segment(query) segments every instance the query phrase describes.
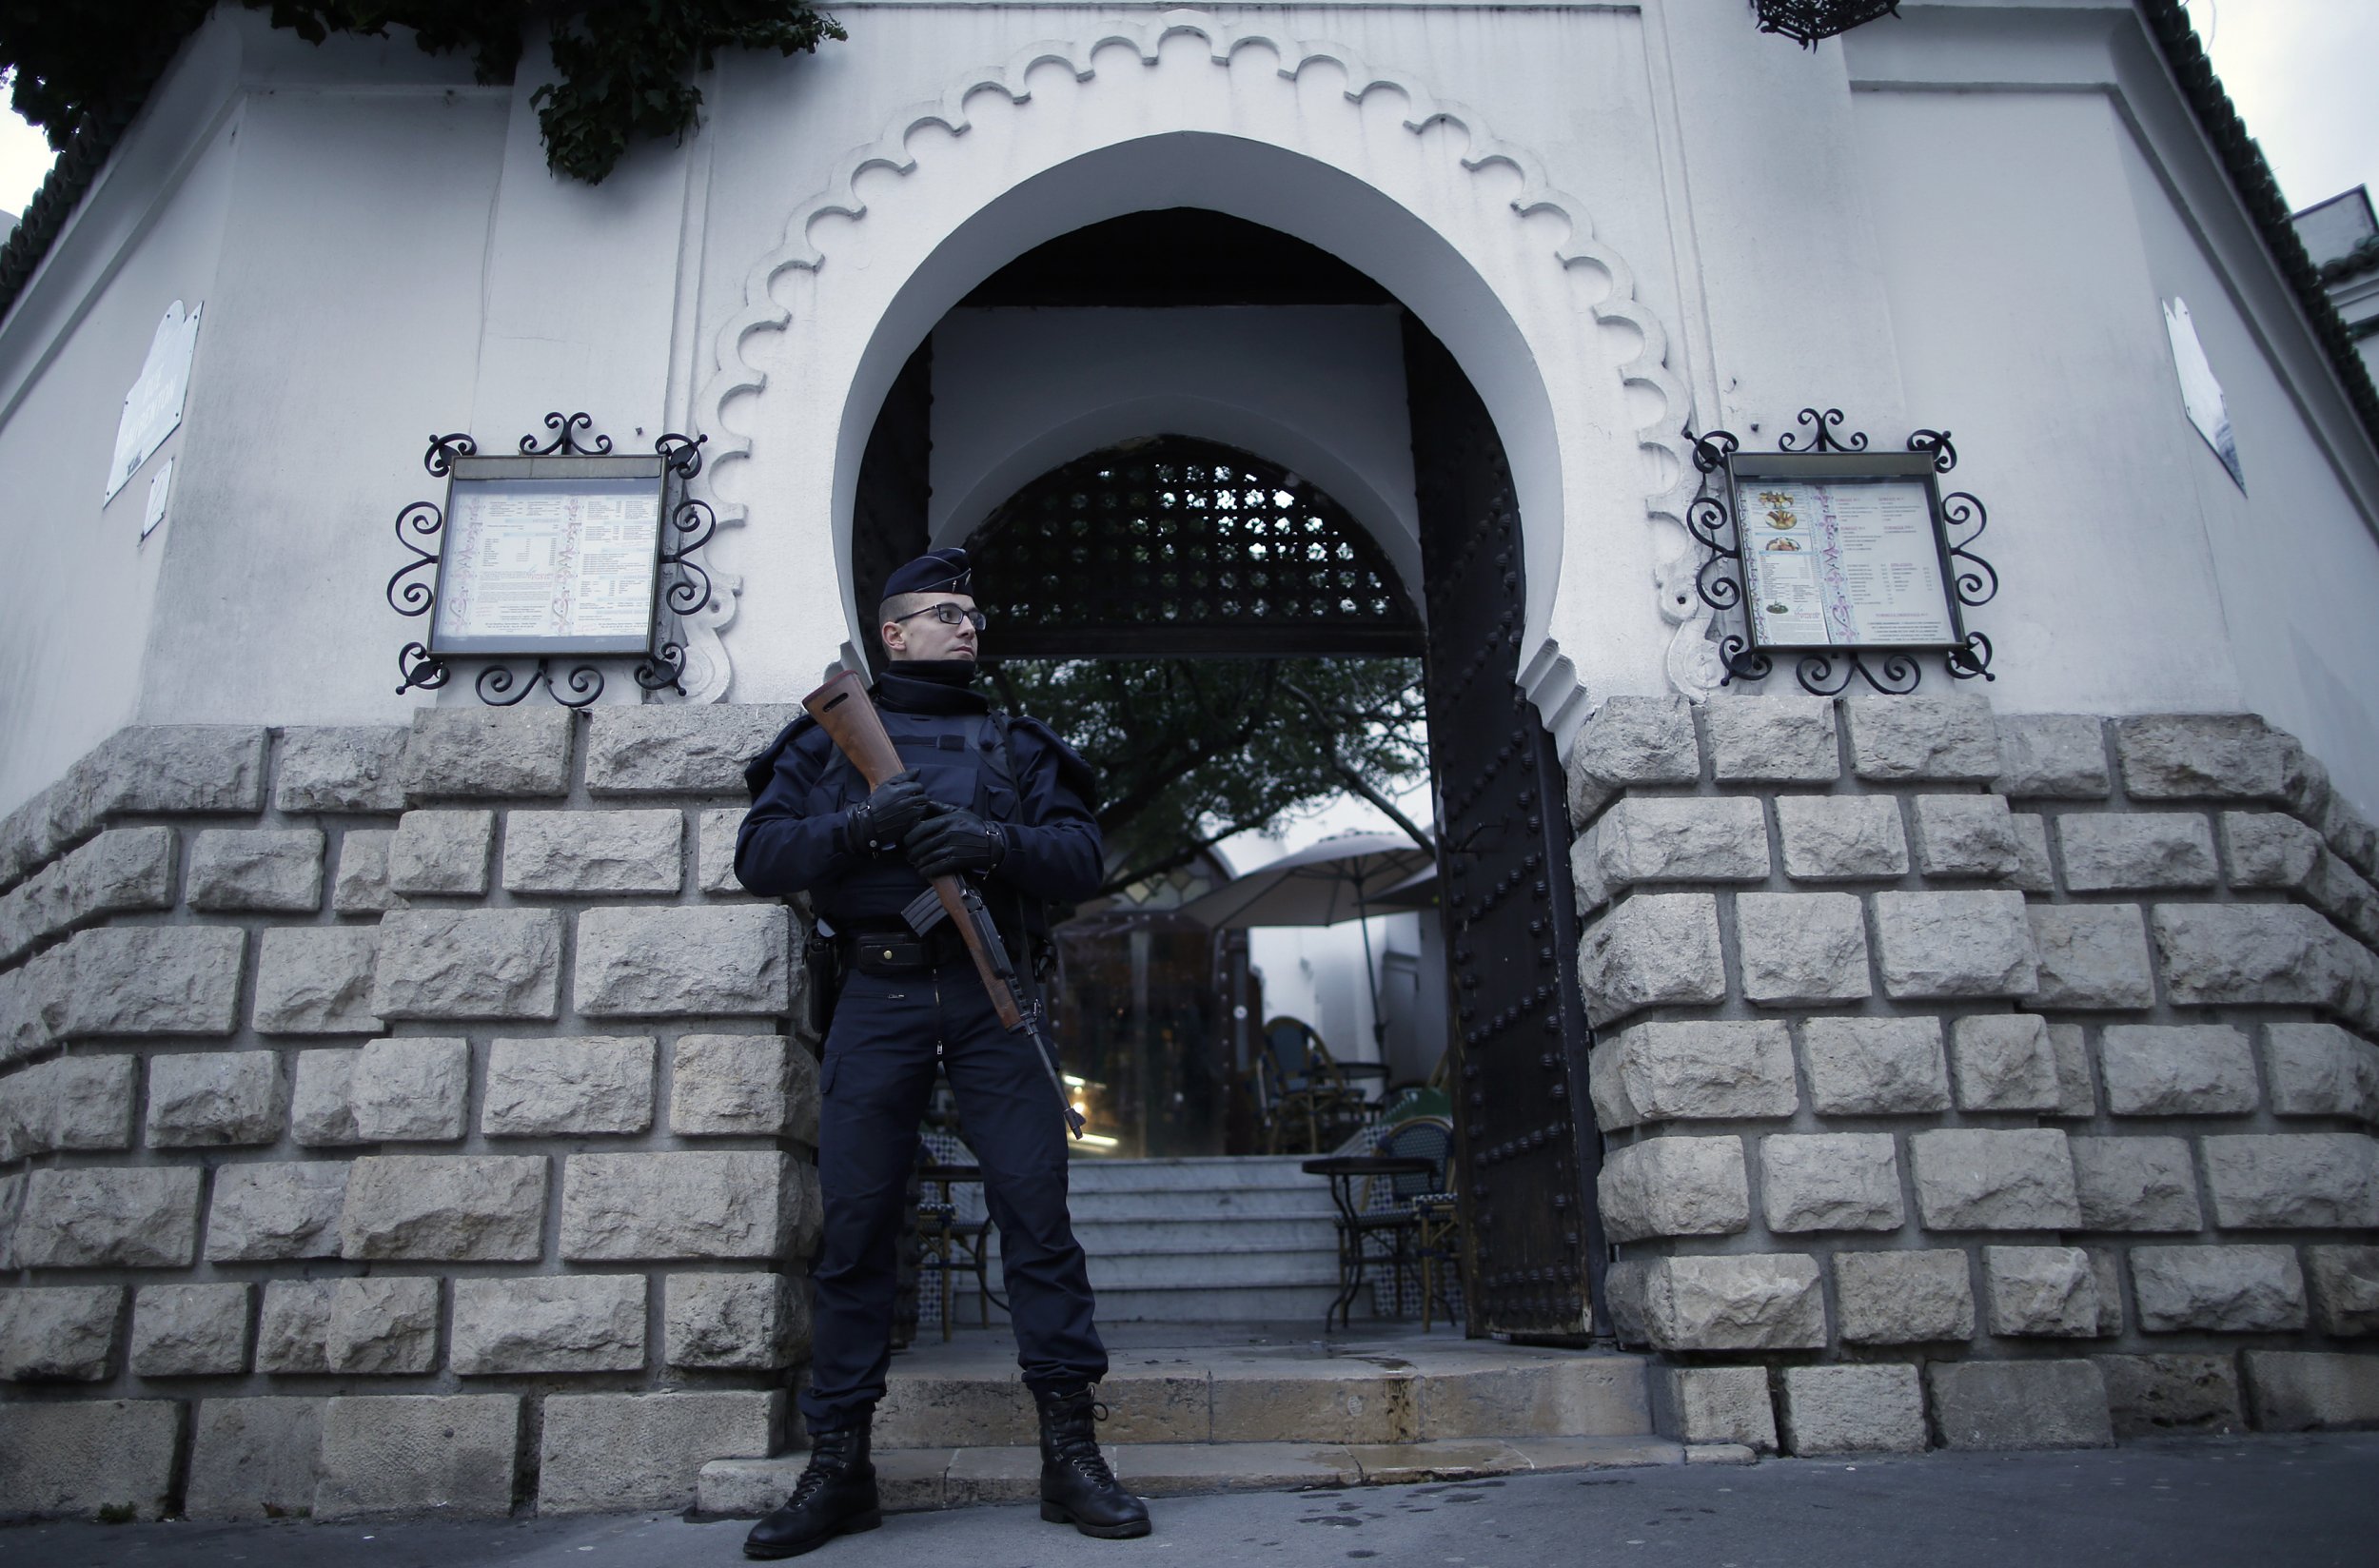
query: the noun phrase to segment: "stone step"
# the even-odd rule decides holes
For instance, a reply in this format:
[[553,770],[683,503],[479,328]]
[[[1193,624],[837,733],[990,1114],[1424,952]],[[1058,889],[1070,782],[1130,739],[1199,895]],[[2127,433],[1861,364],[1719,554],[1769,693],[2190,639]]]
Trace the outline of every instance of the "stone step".
[[1335,1213],[1327,1192],[1287,1188],[1241,1187],[1069,1191],[1069,1210],[1076,1221],[1151,1221],[1169,1219],[1272,1218],[1311,1218],[1328,1221]]
[[1338,1273],[1334,1253],[1309,1250],[1246,1251],[1217,1256],[1191,1254],[1103,1254],[1093,1248],[1088,1258],[1090,1284],[1102,1299],[1109,1290],[1150,1290],[1171,1288],[1209,1296],[1209,1317],[1248,1315],[1245,1311],[1217,1312],[1213,1293],[1261,1287],[1307,1286],[1337,1283]]
[[1236,1254],[1290,1251],[1316,1253],[1335,1259],[1336,1230],[1329,1220],[1306,1217],[1168,1218],[1138,1220],[1084,1220],[1077,1216],[1072,1229],[1091,1258],[1169,1254],[1195,1255],[1219,1274],[1228,1274]]
[[[1334,1282],[1323,1285],[1242,1287],[1226,1291],[1171,1289],[1103,1289],[1098,1292],[1097,1318],[1103,1323],[1164,1323],[1207,1324],[1221,1319],[1251,1318],[1319,1324],[1338,1291]],[[1354,1317],[1358,1323],[1374,1316],[1370,1296],[1367,1290],[1354,1300]],[[973,1323],[972,1306],[961,1305],[959,1322]]]
[[1074,1192],[1157,1191],[1186,1189],[1206,1190],[1278,1187],[1310,1187],[1327,1193],[1324,1180],[1304,1173],[1299,1167],[1306,1155],[1115,1160],[1077,1158],[1069,1166],[1069,1186]]
[[[1316,1350],[1309,1344],[1136,1349],[1116,1355],[1099,1396],[1111,1414],[1102,1437],[1119,1444],[1285,1442],[1388,1444],[1483,1438],[1564,1438],[1639,1435],[1651,1430],[1644,1362],[1633,1356],[1537,1349],[1453,1338],[1433,1341],[1410,1334],[1378,1341],[1377,1352],[1347,1353],[1362,1340]],[[1037,1427],[1031,1398],[1014,1375],[1013,1341],[983,1335],[896,1360],[875,1417],[874,1443],[883,1449],[1016,1444],[1032,1441]]]
[[[1467,1480],[1518,1473],[1573,1471],[1678,1464],[1691,1458],[1748,1463],[1754,1457],[1749,1449],[1717,1444],[1697,1451],[1647,1435],[1449,1440],[1394,1444],[1320,1444],[1290,1442],[1118,1444],[1107,1451],[1121,1482],[1146,1497]],[[1037,1499],[1039,1458],[1036,1445],[879,1450],[874,1457],[885,1509],[898,1513]],[[713,1460],[700,1471],[697,1512],[713,1517],[755,1518],[781,1504],[805,1461],[800,1454],[771,1459]]]

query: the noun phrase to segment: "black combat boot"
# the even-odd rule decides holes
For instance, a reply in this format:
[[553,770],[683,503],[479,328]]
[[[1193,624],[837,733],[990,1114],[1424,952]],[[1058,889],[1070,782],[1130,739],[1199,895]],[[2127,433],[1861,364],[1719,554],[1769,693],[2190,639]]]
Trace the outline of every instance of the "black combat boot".
[[812,1432],[811,1458],[784,1505],[762,1519],[749,1534],[742,1549],[749,1558],[780,1558],[808,1553],[838,1535],[872,1530],[881,1525],[881,1516],[875,1474],[870,1459],[871,1413],[862,1413],[848,1426]]
[[1105,1539],[1130,1539],[1147,1536],[1152,1528],[1145,1502],[1121,1488],[1100,1451],[1094,1430],[1095,1418],[1102,1414],[1088,1384],[1067,1391],[1033,1389],[1039,1419],[1042,1461],[1041,1518],[1046,1521],[1073,1524],[1081,1534]]

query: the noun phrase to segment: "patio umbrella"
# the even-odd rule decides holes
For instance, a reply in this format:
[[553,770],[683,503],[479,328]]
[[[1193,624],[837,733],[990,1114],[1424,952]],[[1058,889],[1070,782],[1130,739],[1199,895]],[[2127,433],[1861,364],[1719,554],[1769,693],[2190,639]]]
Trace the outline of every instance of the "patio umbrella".
[[1283,926],[1325,926],[1409,906],[1382,903],[1382,896],[1434,866],[1434,856],[1405,835],[1392,833],[1350,833],[1324,840],[1238,877],[1180,907],[1179,911],[1215,930]]

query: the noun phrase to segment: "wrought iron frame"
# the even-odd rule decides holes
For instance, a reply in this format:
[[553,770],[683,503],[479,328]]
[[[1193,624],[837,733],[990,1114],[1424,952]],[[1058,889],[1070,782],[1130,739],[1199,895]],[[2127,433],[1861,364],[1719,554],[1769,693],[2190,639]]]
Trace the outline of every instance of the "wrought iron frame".
[[1736,516],[1737,457],[1855,456],[1870,450],[1864,432],[1838,435],[1846,419],[1839,408],[1803,407],[1796,421],[1808,434],[1779,436],[1776,454],[1742,454],[1738,437],[1721,429],[1692,436],[1694,464],[1703,480],[1685,516],[1688,532],[1709,553],[1696,575],[1697,593],[1714,611],[1736,620],[1717,644],[1727,674],[1720,683],[1763,679],[1774,673],[1778,655],[1799,654],[1796,676],[1804,690],[1819,696],[1839,696],[1857,678],[1887,696],[1915,692],[1923,675],[1918,656],[1938,652],[1949,677],[1992,679],[1993,642],[1965,625],[1962,611],[1991,602],[1999,588],[1996,569],[1971,548],[1988,527],[1987,510],[1970,491],[1939,492],[1934,477],[1954,470],[1957,457],[1947,430],[1918,429],[1908,436],[1905,451],[1929,459],[1925,480],[1954,639],[1939,645],[1761,646],[1753,636],[1754,621],[1745,603],[1746,578],[1741,539]]
[[1760,32],[1782,35],[1813,50],[1818,42],[1886,15],[1897,18],[1899,0],[1752,0]]
[[[718,522],[710,505],[685,494],[686,485],[701,471],[706,436],[692,438],[672,432],[657,438],[653,450],[662,462],[663,519],[659,536],[655,602],[644,656],[632,666],[631,676],[643,691],[672,690],[684,696],[685,647],[677,637],[663,637],[667,617],[691,616],[708,601],[714,589],[708,571],[692,557],[710,540]],[[606,689],[603,672],[585,655],[556,678],[554,656],[539,657],[523,675],[501,657],[434,653],[428,641],[415,640],[400,649],[398,693],[443,688],[453,676],[453,659],[487,657],[473,684],[482,704],[515,706],[541,685],[558,704],[574,709],[593,705]],[[435,610],[445,511],[434,501],[417,500],[402,508],[394,520],[398,543],[414,557],[389,578],[384,596],[398,615],[418,619]],[[595,458],[614,455],[613,440],[593,432],[590,414],[554,411],[541,421],[552,437],[541,444],[535,432],[519,438],[518,452],[521,458]],[[432,434],[423,461],[430,477],[452,480],[457,461],[478,456],[477,442],[468,433]],[[430,581],[414,575],[431,567]]]

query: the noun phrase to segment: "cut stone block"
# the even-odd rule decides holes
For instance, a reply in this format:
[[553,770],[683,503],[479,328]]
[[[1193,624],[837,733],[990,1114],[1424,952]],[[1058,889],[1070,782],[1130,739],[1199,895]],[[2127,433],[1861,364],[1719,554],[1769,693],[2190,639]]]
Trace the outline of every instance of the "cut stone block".
[[2090,1230],[2193,1232],[2201,1228],[2202,1221],[2193,1167],[2184,1140],[2165,1137],[2074,1137],[2070,1139],[2082,1227]]
[[268,1050],[160,1055],[151,1059],[146,1140],[150,1147],[218,1147],[268,1144],[279,1140],[285,1120],[286,1094],[277,1054]]
[[[0,1291],[0,1382],[103,1382],[112,1374],[125,1292],[120,1285],[94,1286],[14,1287]],[[10,1405],[10,1421],[22,1414],[26,1406]]]
[[2130,1257],[2140,1326],[2146,1332],[2270,1332],[2303,1329],[2308,1316],[2305,1284],[2294,1248],[2287,1245],[2201,1245],[2132,1247]]
[[403,900],[391,890],[389,860],[395,831],[352,829],[342,835],[332,893],[332,911],[341,915],[380,913],[403,906]]
[[376,927],[290,927],[265,930],[260,940],[253,1020],[260,1033],[321,1035],[376,1033],[383,1024],[369,1009],[378,939]]
[[50,1030],[59,1039],[122,1035],[224,1035],[236,1028],[245,932],[228,927],[122,927],[83,931],[43,959],[64,958],[62,969],[52,972],[58,1012]]
[[551,1019],[558,1013],[561,945],[560,914],[553,910],[403,910],[383,916],[371,1009],[382,1018]]
[[1643,883],[1765,880],[1770,864],[1764,812],[1755,797],[1629,797],[1616,802],[1587,831],[1601,880],[1613,890]]
[[1917,1368],[1909,1364],[1873,1363],[1786,1367],[1781,1374],[1785,1444],[1797,1456],[1870,1452],[1921,1453],[1928,1446],[1922,1390]]
[[105,1511],[128,1510],[132,1518],[149,1521],[165,1517],[170,1504],[182,1423],[183,1404],[171,1400],[112,1400],[49,1403],[11,1403],[7,1421],[0,1421],[0,1516],[90,1519]]
[[2230,1355],[2152,1354],[2094,1356],[2106,1383],[2114,1432],[2118,1439],[2183,1434],[2230,1435],[2246,1430],[2241,1388],[2233,1360]]
[[585,768],[587,790],[594,795],[675,794],[743,796],[745,787],[741,771],[746,760],[764,751],[781,730],[802,715],[798,705],[738,704],[603,706],[591,710]]
[[2265,1065],[2273,1113],[2285,1116],[2339,1116],[2369,1123],[2379,1123],[2379,1048],[2331,1024],[2273,1023],[2265,1027]]
[[2379,1334],[2379,1245],[2316,1245],[2307,1249],[2318,1326],[2325,1332],[2341,1337]]
[[1617,906],[1586,931],[1580,945],[1580,978],[1590,1021],[1599,1028],[1651,1006],[1720,1001],[1726,991],[1715,897],[1708,893],[1638,894]]
[[131,1371],[142,1377],[235,1375],[246,1371],[247,1333],[254,1287],[246,1284],[174,1284],[141,1286],[136,1293],[130,1356]]
[[1976,1014],[1956,1019],[1951,1027],[1950,1055],[1958,1106],[1963,1110],[2055,1110],[2059,1103],[2059,1083],[2046,1021],[2035,1014]]
[[2060,1009],[2138,1009],[2152,1007],[2155,1000],[2145,921],[2137,905],[2033,905],[2026,910],[2038,959],[2038,986],[2028,1001],[2036,1006]]
[[2002,768],[1996,726],[1987,699],[1972,693],[1935,696],[1869,695],[1851,697],[1844,704],[1852,765],[1858,777],[1879,781],[1926,780],[1988,781]]
[[1886,1344],[1968,1341],[1976,1331],[1976,1310],[1966,1253],[1956,1250],[1838,1252],[1832,1260],[1842,1336],[1847,1343]]
[[578,1011],[589,1017],[780,1015],[793,1003],[789,912],[779,905],[608,908],[590,910],[580,918],[574,992]]
[[1773,893],[1745,892],[1736,896],[1736,920],[1743,995],[1751,1001],[1768,1005],[1814,1005],[1860,999],[1872,993],[1863,907],[1855,895],[1836,892]]
[[781,1368],[807,1353],[810,1342],[809,1295],[785,1275],[774,1271],[726,1274],[670,1274],[665,1281],[664,1337],[666,1361],[672,1367],[758,1370]]
[[1799,1106],[1788,1029],[1779,1021],[1691,1021],[1641,1024],[1604,1040],[1590,1054],[1590,1090],[1600,1125],[1607,1131],[1668,1120],[1776,1118],[1792,1115]]
[[2294,904],[2194,905],[2163,903],[2151,911],[2151,932],[2161,960],[2170,1001],[2179,1006],[2239,1004],[2302,1005],[2346,1010],[2351,1007],[2370,956],[2315,911]]
[[471,1056],[467,1040],[462,1037],[410,1037],[371,1041],[361,1048],[353,1063],[348,1093],[358,1137],[364,1142],[455,1141],[464,1135]]
[[2049,851],[2045,819],[2038,813],[2017,813],[2011,815],[2010,825],[2015,845],[2016,868],[2008,879],[2013,886],[2029,893],[2048,894],[2055,890],[2055,876]]
[[37,1169],[28,1174],[23,1208],[13,1236],[12,1264],[19,1268],[122,1267],[127,1268],[187,1267],[195,1261],[200,1171],[194,1167],[147,1166],[133,1168]]
[[2092,892],[2210,888],[2215,883],[2216,869],[2212,833],[2206,818],[2191,813],[2077,813],[2058,817],[2057,824],[2066,885],[2074,892]]
[[673,808],[639,811],[513,811],[506,815],[502,886],[514,892],[580,895],[644,892],[676,893],[682,880],[684,815]]
[[2074,1024],[2052,1024],[2048,1029],[2058,1087],[2057,1116],[2087,1118],[2096,1114],[2097,1103],[2090,1061],[2090,1054],[2082,1028]]
[[697,889],[707,894],[740,894],[743,891],[734,870],[737,842],[747,809],[738,807],[702,810],[697,813]]
[[[383,1259],[536,1261],[541,1251],[548,1161],[542,1156],[443,1155],[365,1156],[353,1162],[341,1221],[342,1252],[347,1258]],[[657,1211],[650,1223],[666,1225],[675,1216]]]
[[301,1374],[330,1371],[325,1345],[339,1281],[326,1280],[276,1280],[265,1283],[260,1313],[255,1362],[259,1372]]
[[106,831],[0,897],[0,963],[16,958],[39,942],[115,913],[167,909],[173,904],[177,838],[170,828],[153,827]]
[[1608,1275],[1610,1306],[1622,1339],[1666,1350],[1771,1350],[1821,1348],[1826,1343],[1825,1309],[1815,1260],[1800,1254],[1740,1254],[1632,1260],[1614,1264]]
[[2258,1098],[2255,1073],[2248,1039],[2236,1029],[2215,1026],[2109,1026],[2102,1034],[2100,1057],[2110,1112],[2118,1116],[2153,1116],[2237,1114],[2254,1110]]
[[307,912],[320,908],[324,877],[324,835],[318,830],[248,830],[208,829],[194,834],[186,879],[185,897],[190,908],[198,911]]
[[2077,715],[2015,715],[1997,717],[2001,770],[1994,784],[1995,792],[2012,798],[2104,799],[2111,794],[2111,777],[2100,718]]
[[42,1063],[0,1081],[0,1160],[12,1161],[32,1154],[63,1150],[114,1150],[130,1147],[138,1062],[131,1056],[67,1056]]
[[403,726],[332,727],[308,726],[288,728],[281,739],[273,796],[275,809],[285,813],[393,813],[402,811],[404,801],[400,769],[407,733]]
[[575,714],[557,707],[522,708],[437,707],[415,711],[402,770],[409,801],[462,798],[559,797],[569,790]]
[[1916,796],[1912,802],[1917,848],[1917,870],[1927,877],[2011,878],[2019,868],[2019,853],[2014,826],[2005,799],[1996,794],[1927,794]]
[[1983,1249],[1992,1334],[2006,1336],[2092,1337],[2099,1331],[2101,1301],[2091,1255],[2081,1249],[2056,1246],[1990,1246]]
[[1610,800],[1630,786],[1652,784],[1690,784],[1701,776],[1692,708],[1681,697],[1618,696],[1607,698],[1584,723],[1572,745],[1566,764],[1571,822],[1582,828]]
[[2221,835],[2232,884],[2235,888],[2308,889],[2317,880],[2329,852],[2318,830],[2280,812],[2232,812],[2220,814]]
[[2126,791],[2136,799],[2286,799],[2290,768],[2284,737],[2252,715],[2167,715],[2122,718],[2115,723],[2115,745]]
[[645,1352],[646,1277],[636,1274],[458,1279],[454,1282],[451,1364],[457,1375],[633,1371],[643,1367]]
[[678,1136],[792,1135],[816,1144],[816,1065],[783,1037],[771,1034],[698,1034],[681,1036],[674,1046],[669,1129]]
[[1896,878],[1909,872],[1910,858],[1897,798],[1887,795],[1842,796],[1780,794],[1775,798],[1785,872],[1794,880],[1816,881]]
[[317,1521],[435,1510],[454,1518],[504,1518],[513,1506],[521,1401],[518,1395],[378,1395],[329,1400],[323,1417],[320,1480],[312,1512]]
[[276,1162],[224,1166],[215,1172],[206,1253],[209,1262],[254,1262],[338,1256],[338,1224],[344,1203],[348,1168],[344,1162]]
[[814,1166],[775,1151],[572,1154],[565,1161],[561,1220],[561,1256],[572,1261],[700,1259],[770,1259],[806,1255],[814,1249],[821,1218]]
[[2066,1133],[2052,1129],[1997,1130],[1956,1128],[1919,1132],[1910,1139],[1919,1213],[1925,1227],[1934,1230],[2060,1230],[2079,1227],[2079,1211]]
[[2278,1134],[2210,1137],[2200,1140],[2216,1225],[2227,1229],[2310,1228],[2366,1228],[2379,1225],[2379,1143],[2358,1134]]
[[437,1365],[440,1283],[434,1278],[370,1277],[334,1282],[324,1337],[324,1357],[327,1369],[339,1373],[371,1375],[425,1374]]
[[1898,998],[2024,996],[2037,988],[2037,962],[2022,893],[1994,890],[1962,892],[1882,892],[1874,895],[1881,974],[1886,992]]
[[1764,1219],[1771,1232],[1787,1233],[1831,1230],[1891,1230],[1899,1228],[1905,1218],[1893,1136],[1880,1133],[1773,1134],[1760,1140],[1761,1189]]
[[314,1502],[324,1398],[259,1397],[204,1400],[197,1408],[184,1515],[189,1519],[256,1521],[310,1513]]
[[2096,1365],[2089,1361],[2048,1361],[1935,1362],[1925,1372],[1940,1442],[1946,1448],[1988,1450],[2112,1446],[2114,1437],[2104,1380]]
[[1947,1109],[1951,1100],[1939,1020],[1930,1017],[1812,1018],[1801,1026],[1803,1050],[1813,1107],[1821,1114],[1910,1114]]
[[1711,748],[1714,777],[1720,782],[1827,782],[1840,775],[1834,704],[1826,698],[1777,695],[1753,697],[1720,697],[1702,706]]
[[1673,1367],[1654,1375],[1663,1382],[1661,1430],[1688,1444],[1737,1443],[1764,1454],[1778,1451],[1778,1431],[1765,1366]]
[[366,1141],[358,1133],[351,1099],[352,1075],[358,1049],[317,1049],[299,1052],[290,1112],[292,1133],[298,1144],[311,1147],[349,1146]]
[[781,1422],[784,1395],[778,1391],[719,1391],[693,1393],[552,1395],[544,1401],[539,1503],[541,1515],[619,1511],[624,1508],[681,1510],[694,1502],[701,1465],[714,1458],[757,1458],[770,1452]]
[[494,830],[494,812],[483,810],[422,810],[408,812],[401,818],[388,849],[388,887],[393,893],[403,895],[483,896],[487,891]]
[[580,1133],[634,1133],[647,1131],[653,1124],[655,1041],[651,1036],[498,1039],[491,1045],[481,1128],[488,1136],[526,1136]]
[[2379,1360],[2366,1354],[2249,1349],[2243,1353],[2242,1362],[2256,1428],[2267,1433],[2364,1426],[2379,1421]]
[[1604,1160],[1599,1179],[1601,1211],[1607,1235],[1617,1242],[1664,1236],[1729,1234],[1747,1228],[1749,1198],[1741,1139],[1729,1136],[1714,1138],[1658,1137],[1611,1152]]

